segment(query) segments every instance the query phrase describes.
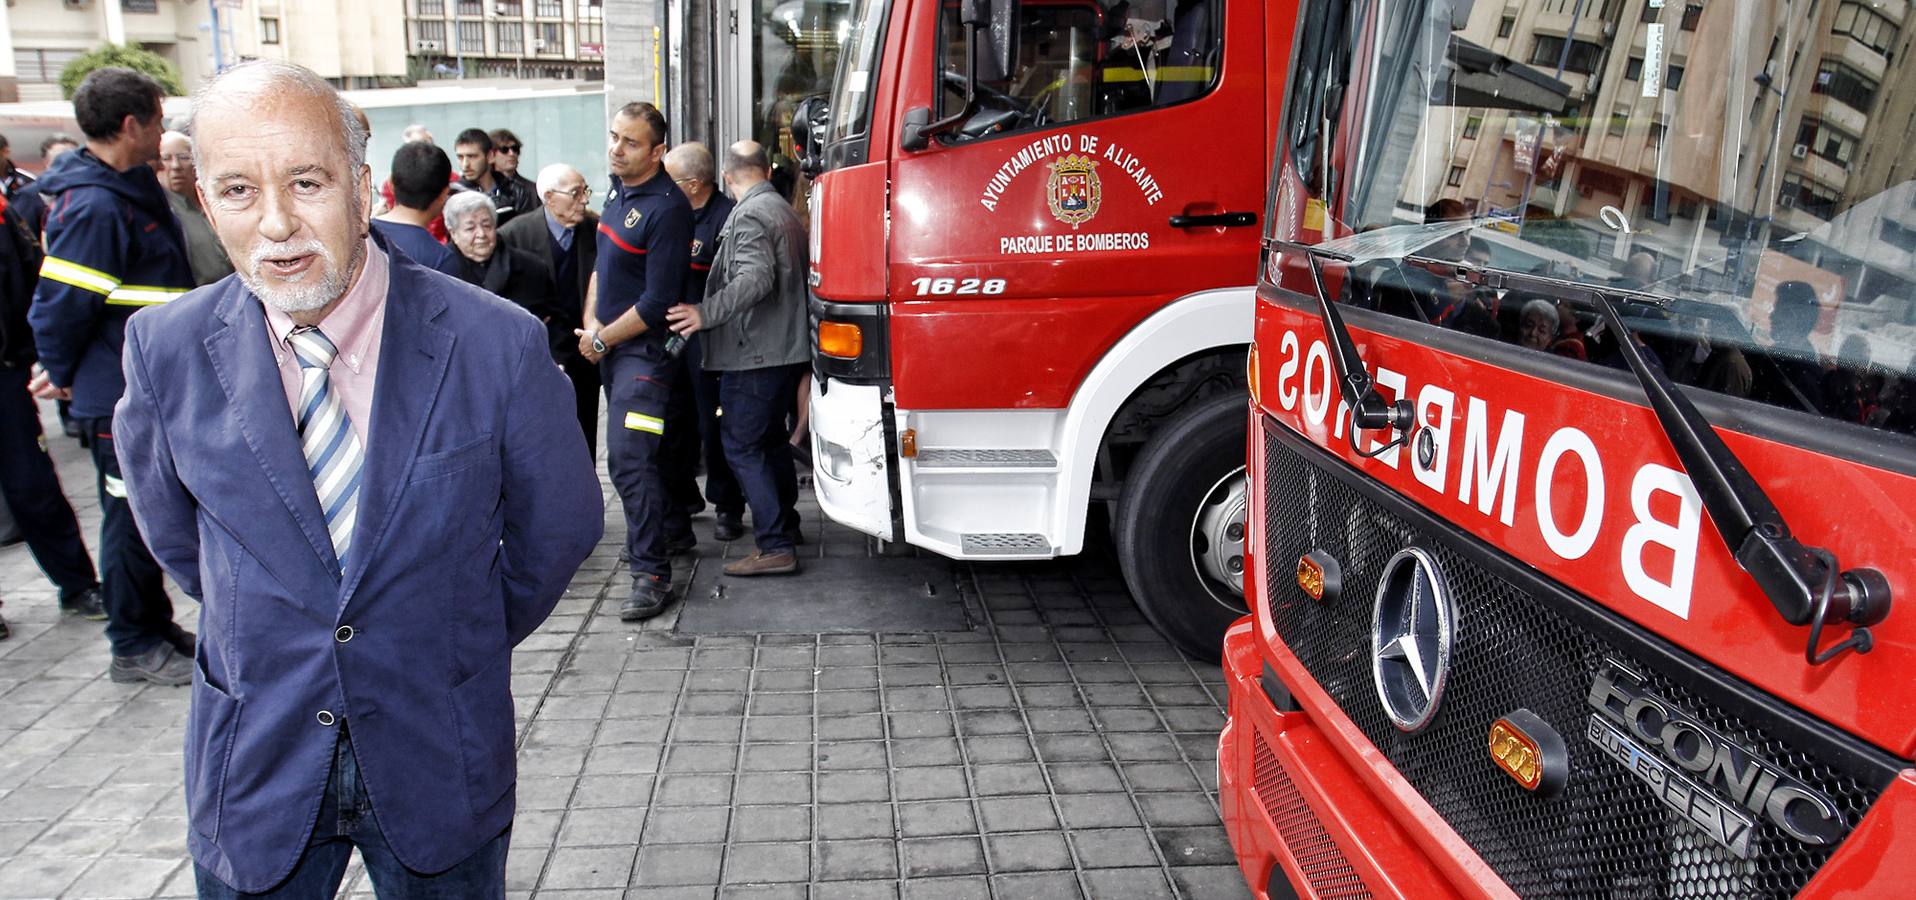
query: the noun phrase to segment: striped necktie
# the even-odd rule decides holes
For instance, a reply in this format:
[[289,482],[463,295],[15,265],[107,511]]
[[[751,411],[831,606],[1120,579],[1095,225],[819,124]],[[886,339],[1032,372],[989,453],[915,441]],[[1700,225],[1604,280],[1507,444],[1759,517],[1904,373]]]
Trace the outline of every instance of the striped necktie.
[[316,327],[305,326],[295,329],[287,339],[300,365],[302,378],[298,423],[302,447],[340,566],[344,572],[356,516],[363,461],[363,451],[341,398],[330,382],[329,368],[338,353],[334,344]]

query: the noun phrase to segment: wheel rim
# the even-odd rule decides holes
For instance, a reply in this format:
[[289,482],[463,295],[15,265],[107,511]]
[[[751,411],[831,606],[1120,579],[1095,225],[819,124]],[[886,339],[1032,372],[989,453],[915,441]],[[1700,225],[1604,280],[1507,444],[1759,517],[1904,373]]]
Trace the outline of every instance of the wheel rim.
[[1247,526],[1246,468],[1240,466],[1224,476],[1206,492],[1194,516],[1189,544],[1194,572],[1216,603],[1240,613],[1245,612],[1243,583],[1245,559],[1243,541]]

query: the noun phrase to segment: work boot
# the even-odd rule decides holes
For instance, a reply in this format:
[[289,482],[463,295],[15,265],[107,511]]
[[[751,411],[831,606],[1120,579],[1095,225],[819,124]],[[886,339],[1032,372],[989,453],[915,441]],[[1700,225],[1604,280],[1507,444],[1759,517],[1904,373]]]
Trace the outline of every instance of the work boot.
[[791,551],[769,554],[755,550],[751,555],[728,564],[722,570],[724,574],[737,577],[748,577],[764,575],[788,574],[797,572],[799,567],[798,560],[795,553]]
[[665,551],[668,556],[675,556],[690,553],[696,548],[697,540],[696,535],[689,530],[683,533],[665,538]]
[[95,586],[74,594],[70,597],[62,597],[58,604],[64,615],[75,616],[88,621],[104,621],[107,617],[99,587]]
[[145,653],[129,656],[114,655],[109,670],[110,680],[117,683],[135,683],[143,681],[165,686],[183,686],[191,683],[194,665],[191,659],[181,656],[170,643],[163,641]]
[[738,513],[730,513],[721,511],[716,514],[713,532],[714,538],[721,542],[728,542],[740,539],[746,534],[745,529],[742,523],[742,515]]
[[661,576],[633,575],[633,586],[630,596],[621,604],[620,619],[626,622],[636,622],[648,619],[661,613],[670,602],[670,582]]

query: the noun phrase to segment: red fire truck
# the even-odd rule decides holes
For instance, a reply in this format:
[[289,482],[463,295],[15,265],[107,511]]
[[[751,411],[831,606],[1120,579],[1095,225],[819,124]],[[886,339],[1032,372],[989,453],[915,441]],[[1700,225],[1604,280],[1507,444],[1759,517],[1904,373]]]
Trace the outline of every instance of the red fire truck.
[[1082,550],[1095,508],[1108,513],[1126,578],[1151,622],[1191,652],[1216,657],[1224,629],[1242,613],[1243,405],[1263,181],[1294,4],[1230,0],[857,0],[832,97],[800,105],[793,133],[816,178],[810,202],[816,353],[811,411],[816,497],[828,516],[867,533],[965,559],[1036,559]]
[[1220,804],[1244,874],[1259,897],[1901,897],[1916,894],[1916,698],[1903,679],[1916,669],[1916,436],[1916,197],[1909,3],[1349,0],[1308,3],[1299,19],[1268,204],[1251,361],[1246,616],[1226,636],[1229,721],[1220,739]]

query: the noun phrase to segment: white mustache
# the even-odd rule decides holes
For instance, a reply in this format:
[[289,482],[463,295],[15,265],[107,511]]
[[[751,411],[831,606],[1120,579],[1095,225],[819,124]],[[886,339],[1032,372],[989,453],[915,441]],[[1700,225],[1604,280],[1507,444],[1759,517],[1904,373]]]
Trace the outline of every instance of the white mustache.
[[331,266],[333,261],[325,246],[315,239],[308,239],[300,242],[288,242],[265,244],[254,247],[250,254],[250,260],[253,272],[257,273],[267,259],[296,257],[310,254],[317,255]]

